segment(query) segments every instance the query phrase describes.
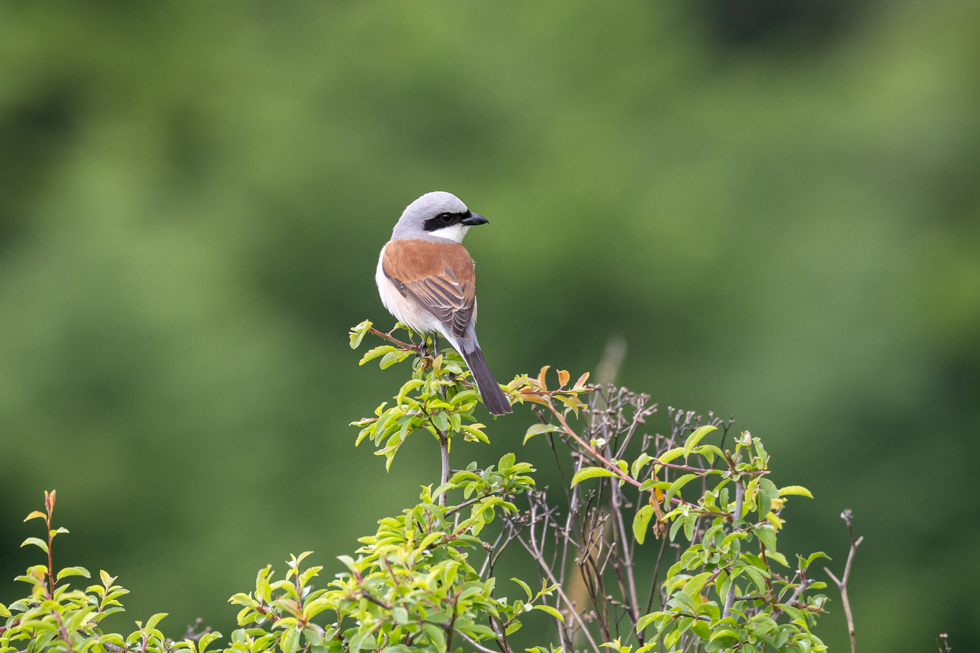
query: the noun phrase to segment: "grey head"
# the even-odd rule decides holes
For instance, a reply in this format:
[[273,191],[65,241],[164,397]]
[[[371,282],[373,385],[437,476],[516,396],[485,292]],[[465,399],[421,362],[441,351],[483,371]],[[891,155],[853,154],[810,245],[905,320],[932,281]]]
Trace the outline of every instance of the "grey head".
[[459,243],[471,226],[489,223],[486,218],[469,210],[461,200],[451,193],[439,191],[424,194],[406,207],[393,230],[392,239],[423,239],[427,240],[446,239]]

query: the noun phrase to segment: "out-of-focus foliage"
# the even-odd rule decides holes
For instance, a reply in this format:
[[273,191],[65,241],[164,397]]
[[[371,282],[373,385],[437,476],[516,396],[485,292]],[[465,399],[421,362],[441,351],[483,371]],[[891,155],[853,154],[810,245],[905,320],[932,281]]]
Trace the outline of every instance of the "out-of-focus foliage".
[[[865,535],[850,592],[866,652],[929,647],[937,632],[950,631],[954,648],[974,640],[978,495],[975,491],[980,385],[980,81],[980,5],[967,2],[805,2],[796,11],[766,0],[686,5],[622,2],[500,3],[313,3],[273,7],[257,2],[133,4],[5,3],[0,11],[0,547],[12,552],[26,534],[15,525],[44,487],[58,486],[78,526],[65,548],[92,567],[113,569],[134,593],[129,608],[227,628],[213,607],[239,588],[241,577],[292,550],[341,551],[418,487],[418,468],[396,464],[385,483],[364,483],[371,452],[349,449],[347,422],[373,409],[364,392],[382,378],[346,373],[352,356],[337,336],[363,315],[387,319],[372,283],[376,257],[402,207],[426,190],[452,190],[492,222],[466,240],[480,269],[481,343],[498,378],[548,362],[589,370],[609,334],[628,337],[622,380],[673,403],[737,414],[821,501],[802,506],[796,523],[809,545],[839,558],[846,549],[837,514],[852,507]],[[429,466],[431,443],[418,439],[398,455]],[[12,578],[29,560],[9,555],[0,570]],[[348,502],[353,487],[374,504]]]

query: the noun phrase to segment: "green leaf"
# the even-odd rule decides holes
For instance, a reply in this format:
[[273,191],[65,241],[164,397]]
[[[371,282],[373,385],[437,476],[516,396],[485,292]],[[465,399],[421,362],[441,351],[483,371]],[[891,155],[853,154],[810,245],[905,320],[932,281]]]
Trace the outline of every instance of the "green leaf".
[[439,412],[432,416],[432,421],[436,428],[444,432],[448,429],[449,423],[449,419],[447,414],[443,412]]
[[665,494],[664,502],[666,506],[671,498],[686,484],[698,476],[695,474],[685,474],[674,481],[670,486]]
[[784,487],[779,490],[779,496],[794,495],[804,496],[812,499],[813,497],[809,490],[804,487],[794,485]]
[[756,497],[758,506],[758,516],[760,521],[764,520],[771,510],[772,506],[771,498],[764,492],[759,492]]
[[698,596],[709,578],[712,574],[712,572],[704,572],[691,578],[683,587],[682,591],[693,599],[694,597]]
[[147,621],[145,625],[144,630],[148,632],[156,628],[157,624],[164,618],[169,615],[167,613],[156,613],[150,617]]
[[708,425],[699,428],[692,433],[687,439],[683,449],[684,457],[686,458],[690,455],[691,451],[700,441],[704,437],[709,433],[717,429],[717,427]]
[[350,330],[350,344],[352,349],[356,349],[360,344],[364,336],[372,325],[372,322],[366,320]]
[[380,368],[385,369],[406,359],[414,353],[410,350],[396,350],[385,354],[380,363]]
[[556,608],[543,604],[535,605],[534,604],[533,609],[542,611],[554,617],[563,623],[564,623],[564,619],[560,612]]
[[406,395],[413,390],[425,384],[425,381],[421,379],[411,379],[402,386],[396,399],[396,404],[401,405]]
[[406,625],[409,621],[409,616],[407,611],[404,607],[397,606],[392,609],[392,615],[397,623],[401,625]]
[[440,653],[444,653],[446,650],[446,646],[445,633],[442,628],[431,623],[425,623],[422,627],[432,643],[436,646],[436,648]]
[[684,520],[684,530],[685,536],[689,541],[693,543],[695,527],[699,518],[699,515],[695,513],[690,513]]
[[21,545],[21,547],[25,546],[29,544],[35,545],[47,553],[48,551],[48,546],[45,542],[38,538],[34,537],[28,537]]
[[715,580],[714,583],[715,591],[723,603],[726,597],[728,588],[730,584],[728,574],[723,570],[721,570]]
[[461,430],[464,434],[466,440],[471,441],[478,441],[489,444],[489,440],[483,431],[475,426],[484,426],[481,424],[479,425],[461,425]]
[[705,621],[697,620],[691,625],[691,631],[695,633],[700,638],[706,640],[710,639],[710,626]]
[[805,570],[811,565],[813,561],[819,558],[825,558],[831,561],[831,558],[822,552],[814,552],[809,555],[802,563],[801,568]]
[[682,447],[676,447],[669,450],[660,456],[656,461],[663,463],[668,463],[682,455],[684,450]]
[[636,631],[638,634],[643,632],[650,624],[658,618],[664,614],[661,612],[655,612],[642,616],[638,621],[636,627]]
[[[616,465],[622,473],[620,476],[622,480],[622,477],[628,476],[629,470],[628,463],[624,460],[616,461]],[[620,483],[621,486],[625,481],[621,480]]]
[[350,556],[345,555],[341,555],[336,557],[353,573],[357,573],[357,568],[354,561]]
[[367,351],[359,362],[359,365],[362,366],[366,363],[378,357],[395,350],[396,348],[390,345],[383,345],[371,349]]
[[759,594],[765,594],[767,589],[765,578],[769,576],[769,574],[765,574],[759,570],[752,566],[746,566],[744,569],[745,575],[748,576],[751,581],[754,585]]
[[709,464],[713,464],[715,457],[723,457],[721,449],[714,445],[706,444],[707,445],[702,445],[692,450],[694,453],[698,453],[706,458]]
[[765,492],[770,498],[776,498],[779,496],[779,492],[777,488],[774,483],[770,480],[763,477],[760,481],[760,490]]
[[428,535],[419,543],[418,548],[420,550],[424,550],[426,549],[435,542],[443,538],[445,533],[439,532],[435,532]]
[[[294,628],[290,627],[285,629],[280,641],[280,647],[284,653],[296,653],[299,649],[300,645],[299,640],[299,632]],[[366,637],[355,637],[351,644],[351,651],[359,651],[361,644]],[[366,631],[363,635],[370,635],[370,631]],[[357,642],[356,649],[354,643]]]
[[86,578],[91,578],[90,573],[83,567],[76,566],[74,567],[67,567],[60,570],[55,578],[59,582],[62,578],[72,576],[82,576]]
[[471,390],[465,390],[460,392],[451,399],[450,404],[454,408],[460,404],[467,401],[475,401],[479,396],[478,392]]
[[665,490],[669,487],[671,483],[666,481],[657,481],[656,477],[652,477],[642,483],[638,489],[642,492],[654,489],[658,489]]
[[633,533],[638,543],[643,544],[644,542],[649,523],[654,513],[654,509],[652,505],[648,504],[641,507],[635,515],[633,523]]
[[516,583],[520,585],[527,595],[529,601],[532,600],[533,595],[531,590],[529,586],[523,581],[517,578],[512,578],[511,580]]
[[431,500],[434,502],[438,500],[441,495],[450,490],[456,488],[455,484],[451,482],[440,484],[432,494]]
[[677,532],[684,524],[684,520],[678,515],[674,520],[669,532],[669,538],[672,543],[675,538]]
[[651,460],[653,460],[653,458],[644,452],[633,462],[631,469],[631,474],[635,480],[637,478],[639,473],[646,464]]
[[528,440],[537,435],[549,432],[559,432],[562,430],[559,426],[552,424],[535,424],[528,428],[523,443],[526,444]]
[[610,470],[598,467],[587,467],[579,470],[574,476],[570,485],[573,487],[582,481],[585,480],[597,477],[618,477],[618,475]]
[[730,629],[726,628],[722,628],[717,630],[711,635],[710,640],[711,641],[725,637],[729,637],[739,641],[739,635],[734,631]]
[[765,526],[761,526],[753,531],[754,533],[765,546],[767,550],[775,550],[776,546],[775,530],[770,526]]

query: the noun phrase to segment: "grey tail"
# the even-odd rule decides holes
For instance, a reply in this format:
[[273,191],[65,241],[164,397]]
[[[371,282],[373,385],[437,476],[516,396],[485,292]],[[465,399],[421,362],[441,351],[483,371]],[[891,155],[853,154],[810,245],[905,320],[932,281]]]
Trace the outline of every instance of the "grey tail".
[[473,376],[484,403],[490,414],[497,416],[514,412],[511,406],[489,368],[478,345],[474,344],[471,350],[467,351],[465,346],[460,348],[460,352],[467,364]]

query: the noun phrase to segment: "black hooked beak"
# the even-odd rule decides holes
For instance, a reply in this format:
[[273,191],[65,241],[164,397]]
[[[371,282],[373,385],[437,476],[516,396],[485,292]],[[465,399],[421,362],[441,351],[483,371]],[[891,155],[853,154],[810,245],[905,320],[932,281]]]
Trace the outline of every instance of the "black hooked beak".
[[489,221],[484,217],[478,214],[473,212],[469,212],[469,214],[461,220],[461,224],[468,226],[473,226],[477,225],[488,224]]

